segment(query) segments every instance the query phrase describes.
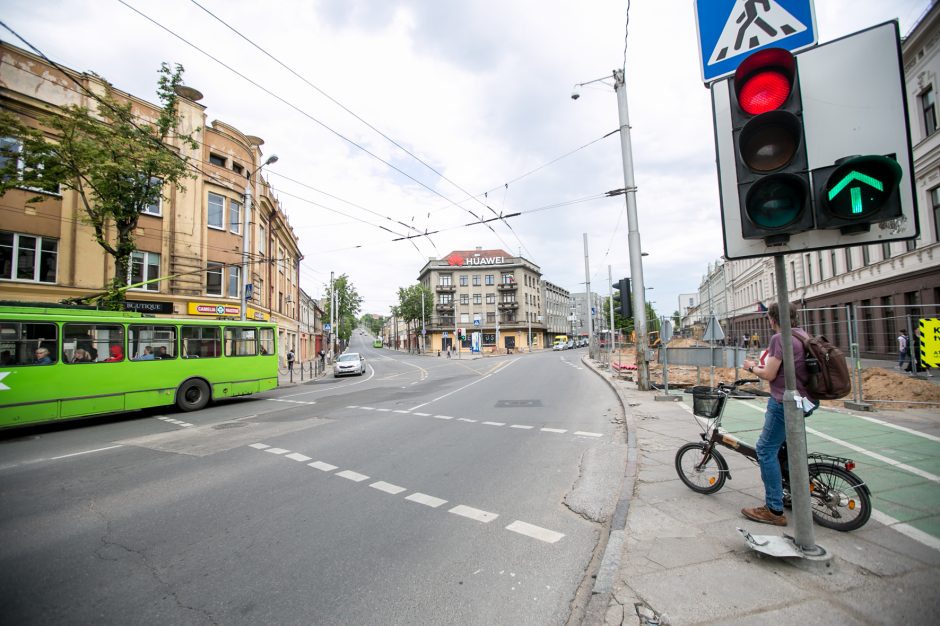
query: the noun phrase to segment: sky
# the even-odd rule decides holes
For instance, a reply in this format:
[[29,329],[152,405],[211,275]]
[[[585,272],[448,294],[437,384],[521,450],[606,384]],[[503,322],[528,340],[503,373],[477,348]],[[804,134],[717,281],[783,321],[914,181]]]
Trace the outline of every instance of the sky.
[[[160,0],[0,0],[0,39],[40,53],[74,70],[96,72],[120,89],[156,103],[157,72],[162,61],[184,66],[184,83],[203,92],[207,116],[264,139],[264,155],[278,154],[279,160],[263,170],[299,238],[301,287],[315,299],[323,296],[331,273],[347,275],[363,300],[361,313],[388,314],[400,287],[412,286],[429,258],[444,258],[452,250],[501,249],[539,265],[544,279],[576,293],[590,288],[606,297],[609,271],[614,282],[630,275],[626,196],[606,194],[624,187],[617,101],[611,78],[614,69],[625,68],[640,244],[647,298],[660,316],[678,310],[678,294],[696,293],[709,264],[720,260],[723,249],[710,96],[703,84],[694,0],[458,0]],[[895,18],[905,36],[929,7],[930,0],[816,0],[815,17],[820,44]],[[730,13],[728,0],[698,0]],[[516,213],[520,215],[480,224],[481,220]],[[573,86],[582,83],[579,99],[571,99]]]

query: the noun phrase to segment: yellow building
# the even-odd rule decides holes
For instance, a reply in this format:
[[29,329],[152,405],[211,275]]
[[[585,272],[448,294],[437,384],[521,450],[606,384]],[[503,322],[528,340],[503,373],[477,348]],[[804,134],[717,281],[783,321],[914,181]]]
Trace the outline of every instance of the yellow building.
[[425,345],[429,351],[444,351],[457,345],[453,338],[457,329],[466,329],[466,339],[460,343],[461,349],[503,353],[513,350],[541,349],[545,346],[545,328],[542,309],[542,287],[540,267],[522,257],[513,257],[501,249],[484,250],[478,247],[474,250],[452,252],[442,259],[431,259],[420,271],[418,281],[435,294],[434,302],[430,303],[425,323]]
[[[189,159],[194,178],[185,180],[182,192],[167,185],[162,201],[143,210],[135,235],[137,249],[132,256],[130,284],[163,277],[169,278],[127,291],[128,308],[157,315],[241,317],[241,265],[246,187],[252,198],[248,232],[249,280],[253,294],[246,313],[249,318],[277,321],[282,345],[296,346],[300,300],[298,281],[300,254],[297,239],[281,206],[260,173],[249,178],[264,162],[263,141],[218,120],[209,123],[199,91],[184,86],[177,90],[181,132],[190,133],[199,145],[194,151],[178,142],[167,145]],[[115,274],[113,260],[95,241],[93,229],[83,222],[84,209],[76,192],[45,193],[43,202],[26,204],[37,191],[11,190],[0,199],[0,300],[51,302],[100,293]],[[0,42],[0,105],[34,126],[42,115],[70,104],[96,110],[97,104],[91,94],[106,93],[131,103],[133,115],[143,120],[156,118],[158,106],[116,89],[98,75],[59,69],[27,51]],[[1,138],[7,147],[17,148],[11,138]]]

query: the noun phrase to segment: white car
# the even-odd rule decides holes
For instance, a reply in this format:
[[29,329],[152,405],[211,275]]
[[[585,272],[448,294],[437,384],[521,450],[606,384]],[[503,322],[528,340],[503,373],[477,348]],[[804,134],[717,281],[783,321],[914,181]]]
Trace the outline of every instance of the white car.
[[334,365],[334,377],[338,377],[342,375],[363,375],[365,366],[364,359],[359,353],[345,353],[340,355]]

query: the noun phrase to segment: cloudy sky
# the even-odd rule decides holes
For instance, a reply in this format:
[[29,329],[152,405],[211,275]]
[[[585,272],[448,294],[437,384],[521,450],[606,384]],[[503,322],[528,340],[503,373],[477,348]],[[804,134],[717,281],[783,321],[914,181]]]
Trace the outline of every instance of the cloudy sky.
[[[500,248],[538,264],[545,278],[573,292],[585,289],[583,233],[587,233],[591,289],[607,295],[609,265],[615,281],[630,274],[625,199],[604,194],[624,186],[616,99],[610,79],[583,86],[579,100],[571,100],[572,85],[609,77],[614,68],[626,67],[640,235],[644,259],[644,279],[658,314],[670,314],[678,308],[677,295],[696,291],[708,264],[723,254],[710,99],[703,83],[693,0],[633,0],[629,10],[627,0],[224,0],[0,0],[1,39],[27,49],[23,39],[54,61],[77,70],[96,72],[121,89],[154,102],[157,71],[162,61],[183,64],[185,83],[202,91],[209,121],[218,119],[265,140],[264,152],[281,158],[265,170],[299,238],[302,252],[301,285],[311,296],[320,297],[332,271],[349,276],[363,298],[363,312],[387,314],[399,287],[413,284],[423,263],[454,250]],[[930,0],[816,0],[816,21],[821,43],[893,18],[905,35],[929,6]],[[520,216],[483,225],[470,223],[518,211]],[[730,0],[698,0],[726,8]],[[393,239],[425,232],[436,234],[398,241]]]

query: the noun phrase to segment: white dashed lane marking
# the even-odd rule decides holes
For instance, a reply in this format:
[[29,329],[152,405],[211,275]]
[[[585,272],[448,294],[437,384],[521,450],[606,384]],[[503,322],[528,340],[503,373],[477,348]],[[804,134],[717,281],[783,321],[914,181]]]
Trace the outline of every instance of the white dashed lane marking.
[[194,424],[186,422],[173,418],[162,416],[160,416],[156,419],[179,426],[186,428],[194,427]]
[[[547,543],[556,543],[563,538],[564,534],[521,521],[517,520],[504,527],[508,530]],[[481,523],[488,523],[498,518],[500,514],[461,504],[458,504],[448,509],[449,513]],[[417,491],[404,497],[404,499],[430,508],[436,509],[449,502],[444,499]],[[248,447],[304,462],[311,459],[308,456],[281,448],[272,447],[264,443],[250,443]],[[405,487],[379,480],[369,484],[369,487],[391,495],[397,495],[409,490]],[[347,469],[333,474],[346,479],[358,483],[368,480],[369,476]],[[339,467],[322,461],[313,461],[307,466],[325,472],[332,472]]]

